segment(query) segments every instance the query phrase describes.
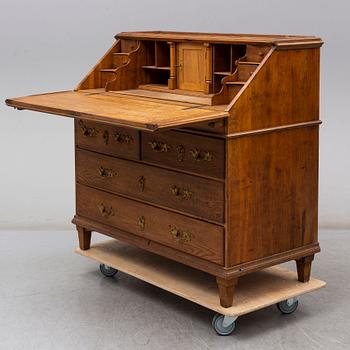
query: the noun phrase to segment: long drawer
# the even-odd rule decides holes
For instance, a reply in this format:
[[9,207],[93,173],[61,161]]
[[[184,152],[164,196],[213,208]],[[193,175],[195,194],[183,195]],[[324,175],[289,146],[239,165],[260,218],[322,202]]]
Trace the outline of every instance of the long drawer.
[[222,139],[196,135],[175,131],[168,131],[157,133],[142,132],[142,160],[149,162],[163,165],[191,172],[218,178],[224,178],[225,164],[225,141]]
[[75,134],[76,146],[87,149],[124,158],[139,160],[139,131],[132,129],[108,125],[101,123],[82,120],[75,120]]
[[174,213],[135,201],[77,184],[77,213],[78,215],[134,234],[165,245],[212,262],[223,265],[224,233],[224,228],[218,225],[211,224],[182,215]]
[[180,173],[122,159],[107,156],[92,152],[81,150],[76,150],[76,177],[78,182],[89,186],[133,197],[198,216],[198,217],[215,221],[220,223],[224,223],[224,184],[221,182]]

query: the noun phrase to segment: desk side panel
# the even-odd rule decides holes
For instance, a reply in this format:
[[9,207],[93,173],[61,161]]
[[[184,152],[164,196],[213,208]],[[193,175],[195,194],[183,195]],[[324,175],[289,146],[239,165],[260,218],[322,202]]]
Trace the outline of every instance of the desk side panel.
[[258,72],[246,86],[235,98],[228,107],[231,116],[228,121],[228,134],[232,133],[243,132],[313,121],[319,120],[319,86],[320,48],[310,48],[312,49],[275,50]]
[[318,176],[318,125],[239,137],[228,140],[227,212],[226,266],[230,267],[243,263],[266,258],[272,255],[289,251],[293,249],[309,245],[317,242]]

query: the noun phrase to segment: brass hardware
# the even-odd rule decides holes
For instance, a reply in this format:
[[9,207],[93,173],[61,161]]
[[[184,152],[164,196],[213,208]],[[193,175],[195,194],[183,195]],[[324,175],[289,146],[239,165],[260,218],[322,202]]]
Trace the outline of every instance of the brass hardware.
[[111,206],[108,210],[106,207],[102,202],[101,204],[97,205],[98,208],[102,216],[106,217],[113,216],[114,214],[113,208]]
[[114,135],[114,140],[118,143],[123,144],[121,143],[130,144],[133,139],[130,135],[125,134],[121,134],[117,132]]
[[148,143],[152,149],[153,150],[157,152],[168,152],[171,148],[171,146],[166,143],[157,141],[152,141]]
[[174,67],[179,68],[183,67],[182,66],[181,64],[175,64]]
[[171,191],[173,195],[178,196],[180,195],[180,190],[176,185],[172,187],[171,186]]
[[186,189],[183,190],[183,195],[181,196],[185,199],[187,199],[191,198],[192,194],[192,192]]
[[174,227],[169,229],[171,230],[169,231],[170,233],[173,237],[174,238],[176,239],[179,238],[180,234],[180,231]]
[[189,190],[188,189],[184,189],[181,191],[182,190],[175,185],[171,187],[171,193],[175,196],[180,199],[181,198],[186,199],[190,199],[193,193]]
[[107,145],[109,141],[109,133],[106,129],[103,134],[104,143]]
[[97,170],[99,175],[104,178],[109,178],[113,177],[117,175],[118,174],[111,169],[107,169],[102,166],[100,166]]
[[196,148],[192,150],[190,150],[190,153],[195,160],[198,161],[207,161],[209,162],[213,160],[214,156],[208,151],[201,151]]
[[181,236],[181,240],[184,242],[190,242],[191,240],[191,233],[187,231],[182,231]]
[[185,149],[183,145],[179,145],[176,147],[177,153],[177,159],[180,163],[181,162],[184,160],[185,153]]
[[138,218],[138,224],[141,230],[144,230],[145,226],[145,218],[146,217],[142,216]]
[[190,232],[186,231],[182,231],[178,229],[175,227],[170,227],[169,233],[174,239],[182,243],[186,243],[191,241],[192,236]]
[[141,191],[144,191],[145,185],[145,180],[144,176],[140,176],[138,180],[139,187]]
[[87,127],[83,122],[82,120],[79,120],[79,124],[81,129],[84,136],[91,137],[95,137],[99,131],[96,129],[91,127]]

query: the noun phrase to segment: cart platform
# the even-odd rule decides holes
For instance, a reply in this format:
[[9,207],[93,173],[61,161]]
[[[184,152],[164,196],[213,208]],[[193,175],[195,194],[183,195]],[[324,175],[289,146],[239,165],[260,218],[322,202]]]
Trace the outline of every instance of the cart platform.
[[277,266],[272,267],[241,277],[235,293],[233,306],[226,308],[220,306],[219,297],[214,277],[208,274],[130,245],[113,239],[93,245],[89,250],[76,249],[77,253],[92,259],[144,281],[224,315],[237,317],[280,302],[289,299],[320,289],[326,285],[324,281],[312,278],[306,283],[298,282],[296,272]]

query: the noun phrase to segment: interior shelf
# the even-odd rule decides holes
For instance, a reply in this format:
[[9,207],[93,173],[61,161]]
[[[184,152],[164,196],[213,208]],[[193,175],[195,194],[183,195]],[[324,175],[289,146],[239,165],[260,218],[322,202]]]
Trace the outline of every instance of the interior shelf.
[[219,72],[214,72],[215,75],[221,75],[226,76],[231,74],[231,72],[229,71],[220,71],[222,72],[217,71]]
[[170,70],[170,66],[160,66],[148,65],[146,66],[146,65],[141,67],[144,69],[151,69],[166,70]]

